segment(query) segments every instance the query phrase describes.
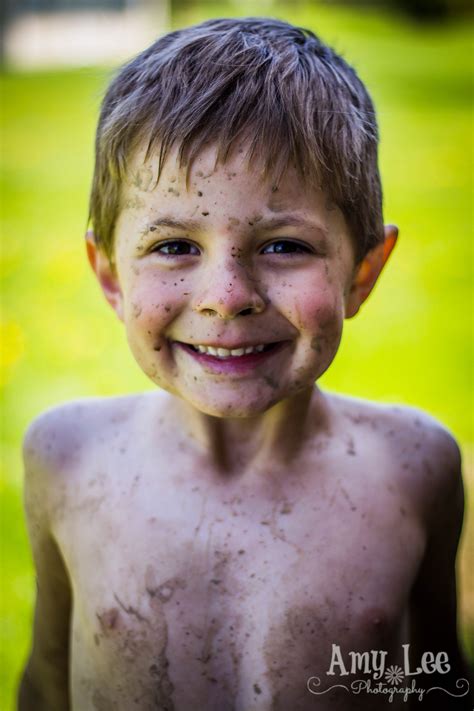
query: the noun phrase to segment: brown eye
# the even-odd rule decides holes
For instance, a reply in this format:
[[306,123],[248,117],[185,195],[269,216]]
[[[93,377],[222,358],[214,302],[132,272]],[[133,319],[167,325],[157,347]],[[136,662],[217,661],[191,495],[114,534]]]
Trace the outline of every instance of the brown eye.
[[195,255],[200,253],[196,246],[184,240],[171,240],[157,245],[150,251],[168,256]]
[[267,254],[292,254],[297,253],[301,254],[306,253],[312,253],[312,250],[307,246],[298,242],[287,240],[278,240],[265,246],[262,253]]

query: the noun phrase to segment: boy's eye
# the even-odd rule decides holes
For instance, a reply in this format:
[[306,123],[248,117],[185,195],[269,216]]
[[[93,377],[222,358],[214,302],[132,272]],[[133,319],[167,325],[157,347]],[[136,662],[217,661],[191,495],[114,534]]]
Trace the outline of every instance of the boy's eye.
[[301,243],[289,240],[278,240],[269,244],[264,247],[262,253],[267,254],[279,254],[302,253],[313,253],[310,247]]
[[168,256],[195,255],[200,253],[196,246],[184,240],[171,240],[156,245],[152,248],[151,252],[162,254]]

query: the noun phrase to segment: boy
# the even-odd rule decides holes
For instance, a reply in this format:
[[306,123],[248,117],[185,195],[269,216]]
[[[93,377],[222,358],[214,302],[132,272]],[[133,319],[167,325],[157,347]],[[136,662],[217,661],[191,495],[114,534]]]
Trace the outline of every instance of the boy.
[[[377,130],[372,102],[354,71],[311,33],[274,20],[215,20],[163,37],[118,73],[105,98],[97,132],[95,173],[91,199],[92,232],[87,235],[88,256],[106,298],[124,324],[130,347],[140,367],[160,389],[140,396],[76,402],[46,413],[31,426],[25,441],[26,509],[38,581],[33,647],[20,687],[20,711],[143,709],[234,711],[407,708],[468,707],[465,672],[457,640],[454,562],[463,510],[459,449],[450,434],[429,416],[414,410],[368,403],[323,392],[315,383],[336,356],[344,319],[355,315],[373,287],[396,242],[397,228],[383,225],[377,158]],[[420,692],[395,695],[401,675]],[[351,682],[372,681],[359,691]]]

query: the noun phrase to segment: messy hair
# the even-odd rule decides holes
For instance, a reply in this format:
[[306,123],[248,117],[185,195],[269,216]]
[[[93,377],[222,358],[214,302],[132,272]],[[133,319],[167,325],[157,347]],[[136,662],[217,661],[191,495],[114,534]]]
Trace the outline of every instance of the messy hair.
[[238,143],[247,145],[249,166],[258,164],[275,186],[287,168],[294,167],[305,184],[324,190],[329,199],[341,209],[353,239],[357,261],[383,239],[382,196],[377,161],[378,130],[373,103],[366,89],[351,66],[312,32],[281,21],[265,18],[212,20],[164,35],[121,69],[112,82],[103,100],[96,136],[96,161],[90,203],[90,219],[97,243],[112,259],[114,226],[120,209],[121,186],[127,172],[127,161],[139,145],[146,145],[146,159],[156,150],[159,156],[158,179],[171,148],[177,148],[179,164],[188,168],[202,149],[210,144],[217,146],[217,160],[224,162]]

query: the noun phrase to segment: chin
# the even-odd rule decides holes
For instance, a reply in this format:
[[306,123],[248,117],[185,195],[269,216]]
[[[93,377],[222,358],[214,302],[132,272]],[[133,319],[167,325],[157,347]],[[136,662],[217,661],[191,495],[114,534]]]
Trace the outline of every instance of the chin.
[[237,418],[241,419],[257,417],[265,413],[281,400],[281,398],[265,398],[252,399],[247,402],[238,397],[228,398],[216,398],[214,401],[206,398],[193,397],[188,395],[184,399],[197,410],[204,414],[218,418]]

